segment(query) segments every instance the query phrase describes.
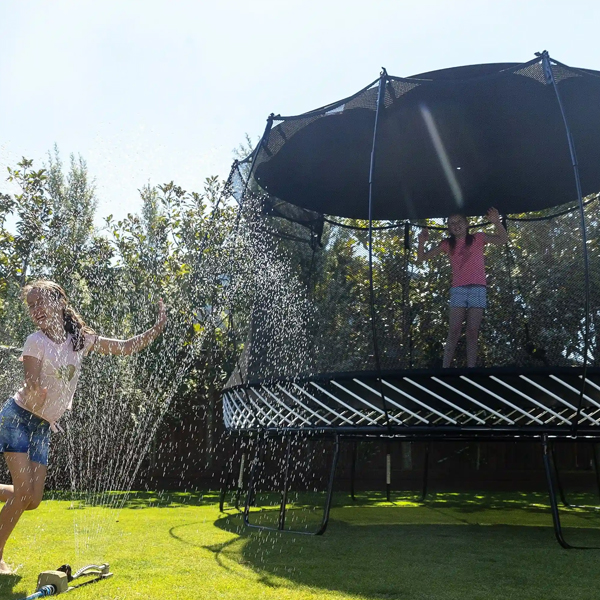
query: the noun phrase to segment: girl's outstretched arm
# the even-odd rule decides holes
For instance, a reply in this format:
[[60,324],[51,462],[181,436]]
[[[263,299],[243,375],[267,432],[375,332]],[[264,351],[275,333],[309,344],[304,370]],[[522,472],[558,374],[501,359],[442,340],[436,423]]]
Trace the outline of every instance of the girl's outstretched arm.
[[428,251],[425,251],[425,243],[429,237],[429,232],[427,228],[423,228],[420,232],[418,238],[417,258],[417,262],[420,263],[431,258],[435,257],[443,252],[440,244]]
[[487,218],[495,227],[495,233],[491,235],[486,233],[486,242],[498,245],[502,245],[508,242],[508,234],[504,226],[503,226],[499,212],[496,208],[492,207],[487,211]]
[[159,313],[155,325],[146,331],[126,340],[111,339],[98,336],[92,349],[102,354],[119,355],[130,355],[142,350],[151,344],[163,331],[167,321],[166,309],[161,299],[159,302]]

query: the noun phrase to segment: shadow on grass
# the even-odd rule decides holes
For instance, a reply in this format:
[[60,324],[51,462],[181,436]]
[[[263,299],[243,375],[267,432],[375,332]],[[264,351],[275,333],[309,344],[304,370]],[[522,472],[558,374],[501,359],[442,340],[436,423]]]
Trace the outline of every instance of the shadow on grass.
[[[438,505],[443,505],[456,508],[467,512],[480,510],[482,508],[493,508],[508,509],[512,506],[520,510],[536,511],[549,509],[548,492],[486,492],[481,493],[473,492],[440,492],[428,494],[425,502],[421,502],[416,494],[409,492],[400,492],[392,493],[390,501],[387,501],[385,492],[372,492],[356,493],[356,501],[352,500],[349,494],[337,493],[333,496],[333,506],[341,507],[360,506],[392,506],[423,505],[427,506]],[[600,505],[600,500],[592,493],[571,493],[568,500],[574,504]],[[294,494],[294,499],[299,506],[311,506],[317,498],[324,497],[323,493],[305,493]],[[277,494],[264,494],[265,497],[275,499],[281,496]]]
[[[597,564],[600,552],[564,551],[555,541],[549,509],[538,494],[505,494],[480,496],[472,494],[442,494],[426,505],[409,504],[403,499],[404,508],[379,506],[377,497],[359,507],[349,508],[338,498],[327,533],[320,537],[245,529],[240,514],[228,515],[216,521],[215,526],[239,536],[222,544],[203,547],[214,554],[216,562],[235,576],[249,576],[235,565],[243,564],[250,567],[263,583],[272,587],[290,587],[301,586],[377,599],[396,598],[403,600],[517,598],[555,600],[597,598]],[[564,511],[565,533],[573,544],[600,545],[600,517],[581,511]],[[289,511],[288,522],[293,526],[314,528],[320,515],[307,508]],[[277,510],[252,513],[253,522],[276,524]],[[186,539],[185,527],[180,527],[175,538]]]
[[14,589],[19,583],[22,577],[18,575],[0,575],[0,597],[4,600],[17,600],[25,597],[34,590],[28,592],[23,590],[19,591],[15,591]]
[[88,507],[138,509],[155,508],[172,508],[192,506],[207,506],[218,502],[219,492],[124,492],[114,491],[95,494],[87,494],[64,491],[47,491],[44,496],[45,500],[67,501],[73,503],[72,509],[84,509]]
[[[354,508],[361,509],[378,507],[382,509],[416,507],[425,507],[430,511],[443,513],[449,510],[456,522],[462,521],[466,524],[471,522],[470,516],[476,516],[485,511],[501,511],[505,516],[512,513],[526,515],[544,515],[550,517],[550,505],[547,492],[512,492],[490,493],[453,492],[433,493],[428,496],[425,502],[421,502],[416,495],[407,492],[393,494],[389,502],[384,492],[356,493],[356,499],[352,500],[350,495],[341,493],[334,494],[332,508]],[[588,520],[591,526],[600,525],[600,503],[595,495],[588,493],[569,494],[569,501],[575,507],[567,509],[561,506],[558,507],[567,517],[575,515],[580,519]],[[316,514],[321,511],[325,501],[324,493],[306,493],[289,494],[289,506],[299,510],[312,511]],[[257,505],[272,510],[278,510],[281,497],[280,493],[258,493],[257,498]],[[226,512],[234,511],[234,506],[226,505]]]

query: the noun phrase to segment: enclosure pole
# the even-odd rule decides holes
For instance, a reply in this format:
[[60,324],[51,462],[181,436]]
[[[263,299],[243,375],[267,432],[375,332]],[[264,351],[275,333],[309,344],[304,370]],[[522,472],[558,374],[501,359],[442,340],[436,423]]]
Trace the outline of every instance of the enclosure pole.
[[263,135],[260,140],[252,155],[251,162],[251,166],[245,184],[242,196],[243,198],[245,196],[248,186],[248,184],[254,171],[258,156],[259,153],[264,144],[268,141],[273,124],[273,121],[275,117],[274,113],[271,113],[267,119],[267,123],[264,130]]
[[[264,133],[257,146],[252,154],[250,170],[246,179],[240,199],[240,208],[245,197],[249,182],[255,166],[258,154],[265,140],[268,140],[274,117],[272,112],[268,118]],[[214,220],[217,209],[223,198],[228,192],[230,188],[234,173],[244,161],[234,160],[227,180],[211,213],[210,221]],[[207,229],[202,240],[198,256],[202,256],[204,248],[204,244],[209,238],[209,230]],[[237,230],[241,216],[241,209],[237,215],[234,229],[237,234]],[[211,305],[215,305],[214,297]]]
[[373,342],[373,347],[375,366],[378,376],[378,384],[387,426],[391,428],[385,397],[381,380],[381,368],[377,335],[374,288],[373,279],[373,228],[372,224],[373,218],[373,193],[375,161],[376,155],[378,129],[381,111],[385,96],[385,86],[387,82],[388,76],[386,69],[382,68],[379,81],[376,108],[372,148],[370,160],[369,179],[369,192],[368,217],[369,221],[368,238],[369,276],[370,308]]
[[552,67],[548,51],[536,54],[541,57],[543,69],[547,83],[552,85],[557,99],[566,133],[575,179],[580,215],[580,225],[582,237],[584,268],[584,308],[585,312],[583,366],[582,382],[576,414],[572,426],[574,435],[577,432],[584,394],[586,380],[589,346],[590,319],[589,318],[590,308],[589,259],[587,245],[587,237],[582,190],[579,169],[574,142]]
[[[249,170],[239,202],[240,206],[236,218],[234,226],[235,238],[237,238],[239,225],[241,219],[243,202],[247,193],[248,185],[255,167],[260,149],[268,138],[273,124],[274,115],[272,112],[268,118],[264,133],[252,154],[250,170]],[[240,363],[240,356],[236,351],[236,366],[239,372],[241,385],[240,388],[241,392],[244,397],[252,415],[256,421],[260,421],[252,403],[250,402],[246,383],[242,366]],[[236,160],[234,162],[227,181],[219,200],[227,193],[235,170],[239,170],[240,162]],[[231,330],[233,334],[234,345],[237,345],[236,330],[234,326],[233,313],[230,313],[229,320]],[[218,305],[218,302],[213,295],[211,302],[213,306]],[[208,237],[208,230],[204,236],[201,248]],[[251,356],[247,355],[247,366],[249,369]],[[211,220],[216,211],[215,207],[211,216]],[[199,255],[203,254],[201,249]],[[223,296],[220,300],[223,301]]]
[[[267,124],[264,133],[252,154],[250,158],[251,165],[246,179],[244,183],[244,187],[239,202],[241,208],[247,192],[248,186],[255,168],[258,156],[260,150],[268,139],[271,131],[274,118],[274,114],[272,112],[267,119]],[[239,170],[239,166],[248,160],[246,159],[241,162],[235,160],[227,182],[223,189],[223,194],[227,191],[235,169]],[[237,215],[235,225],[236,232],[241,216],[241,209]]]
[[408,349],[408,364],[409,368],[413,369],[412,325],[412,314],[410,302],[410,282],[411,280],[409,272],[411,244],[411,224],[407,220],[404,225],[404,245],[403,284],[403,344],[405,351]]

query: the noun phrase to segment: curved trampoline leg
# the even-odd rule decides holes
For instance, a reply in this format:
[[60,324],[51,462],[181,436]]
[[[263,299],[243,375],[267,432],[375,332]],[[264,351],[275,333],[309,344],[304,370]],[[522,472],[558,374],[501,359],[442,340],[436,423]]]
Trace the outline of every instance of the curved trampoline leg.
[[[234,508],[239,511],[240,499],[243,489],[244,472],[246,467],[247,458],[251,445],[251,441],[247,442],[248,450],[246,447],[246,442],[244,441],[241,446],[242,452],[237,480],[236,479],[235,490],[232,496]],[[228,462],[224,466],[221,480],[222,484],[219,497],[219,508],[220,512],[224,512],[224,507],[229,490],[234,488],[231,483],[234,478],[234,454]]]
[[328,485],[326,501],[324,509],[323,519],[320,528],[315,533],[315,535],[322,535],[325,531],[327,527],[332,502],[334,479],[339,456],[339,436],[336,434],[334,442],[334,452]]
[[[568,502],[565,491],[560,478],[560,474],[556,457],[556,451],[555,453],[556,444],[550,444],[551,458],[553,466],[553,471],[555,475],[556,486],[558,490],[561,501],[566,508],[590,508],[589,506],[575,505]],[[598,469],[597,450],[597,444],[592,441],[592,463],[594,468],[597,490],[600,495],[600,474]],[[598,506],[593,507],[598,509]]]
[[553,458],[547,435],[542,437],[544,463],[548,486],[552,514],[555,534],[557,540],[562,547],[566,549],[591,550],[600,550],[600,546],[577,546],[569,544],[565,539],[562,530],[556,494],[554,476],[556,472],[556,468],[553,464]]
[[246,451],[244,451],[241,456],[239,472],[237,482],[237,487],[234,498],[234,504],[235,508],[239,510],[240,499],[243,488],[243,479],[244,473],[247,457]]
[[250,506],[253,504],[255,496],[255,484],[258,471],[264,457],[264,446],[265,436],[259,436],[256,442],[256,451],[250,472],[248,482],[248,488],[244,507],[243,516],[244,524],[249,527],[255,527],[249,521]]
[[551,457],[551,461],[555,478],[556,486],[558,490],[561,501],[564,506],[568,508],[573,508],[573,506],[568,503],[560,478],[560,475],[558,467],[558,463],[556,457],[555,445],[553,442],[550,446]]
[[558,542],[564,549],[570,549],[573,547],[566,542],[563,535],[558,508],[554,479],[555,473],[554,471],[555,467],[552,460],[552,454],[547,437],[544,435],[542,439],[544,463],[548,486],[549,496],[553,521],[555,535]]
[[222,484],[219,497],[219,508],[220,512],[224,512],[224,507],[226,500],[227,494],[229,490],[231,480],[233,472],[233,464],[235,453],[233,453],[231,457],[225,464],[223,468],[221,480]]
[[220,491],[219,504],[219,510],[221,513],[224,512],[224,506],[228,490],[231,477],[231,469],[226,466],[223,473],[222,479],[223,483]]
[[284,481],[284,490],[277,527],[257,525],[250,523],[249,519],[251,500],[255,492],[255,484],[259,470],[262,465],[264,456],[264,437],[261,437],[257,442],[256,456],[251,469],[248,484],[248,493],[246,497],[246,502],[243,515],[244,523],[247,527],[263,530],[276,531],[280,531],[305,535],[322,535],[327,528],[332,501],[335,472],[337,466],[339,455],[339,437],[336,433],[334,440],[334,450],[331,468],[326,495],[326,499],[321,523],[318,529],[314,532],[289,529],[284,529],[287,498],[287,491],[289,473],[288,473],[290,454],[291,450],[289,444],[286,457],[286,469]]

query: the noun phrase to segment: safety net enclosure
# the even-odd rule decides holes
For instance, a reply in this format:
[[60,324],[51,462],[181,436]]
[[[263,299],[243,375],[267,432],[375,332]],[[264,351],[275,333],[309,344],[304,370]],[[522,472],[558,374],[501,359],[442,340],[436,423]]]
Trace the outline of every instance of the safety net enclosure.
[[[301,358],[294,339],[284,339],[277,306],[266,296],[255,305],[245,336],[247,343],[234,383],[335,374],[440,368],[448,324],[449,261],[445,255],[420,264],[416,262],[417,235],[423,226],[430,228],[430,248],[447,236],[444,217],[456,212],[472,216],[470,232],[495,232],[485,221],[486,210],[494,205],[504,217],[509,243],[485,247],[488,303],[480,333],[479,367],[598,367],[599,353],[595,325],[600,317],[598,223],[600,180],[600,72],[571,68],[542,56],[524,64],[479,65],[449,69],[407,78],[382,75],[380,79],[349,98],[296,117],[270,117],[266,132],[251,157],[233,166],[230,188],[242,206],[258,205],[263,218],[256,235],[271,237],[304,285],[308,304]],[[454,365],[465,366],[464,349],[460,341]],[[569,135],[576,153],[576,170],[570,152]],[[577,174],[582,198],[578,198]]]
[[[294,300],[273,286],[253,294],[247,315],[233,315],[242,349],[237,367],[223,391],[224,424],[233,432],[306,432],[353,436],[517,438],[555,436],[596,438],[600,432],[600,184],[600,72],[566,66],[543,52],[528,62],[464,66],[402,78],[383,72],[377,80],[350,97],[295,117],[270,116],[262,139],[247,159],[234,163],[227,187],[256,238],[285,266],[284,286],[293,281]],[[418,233],[427,230],[426,251],[448,243],[447,217],[458,213],[469,217],[469,232],[484,245],[487,305],[479,333],[476,367],[467,369],[465,335],[459,340],[451,367],[443,368],[444,345],[449,331],[448,293],[453,284],[449,248],[428,260],[418,261]],[[498,236],[506,228],[507,241]]]

